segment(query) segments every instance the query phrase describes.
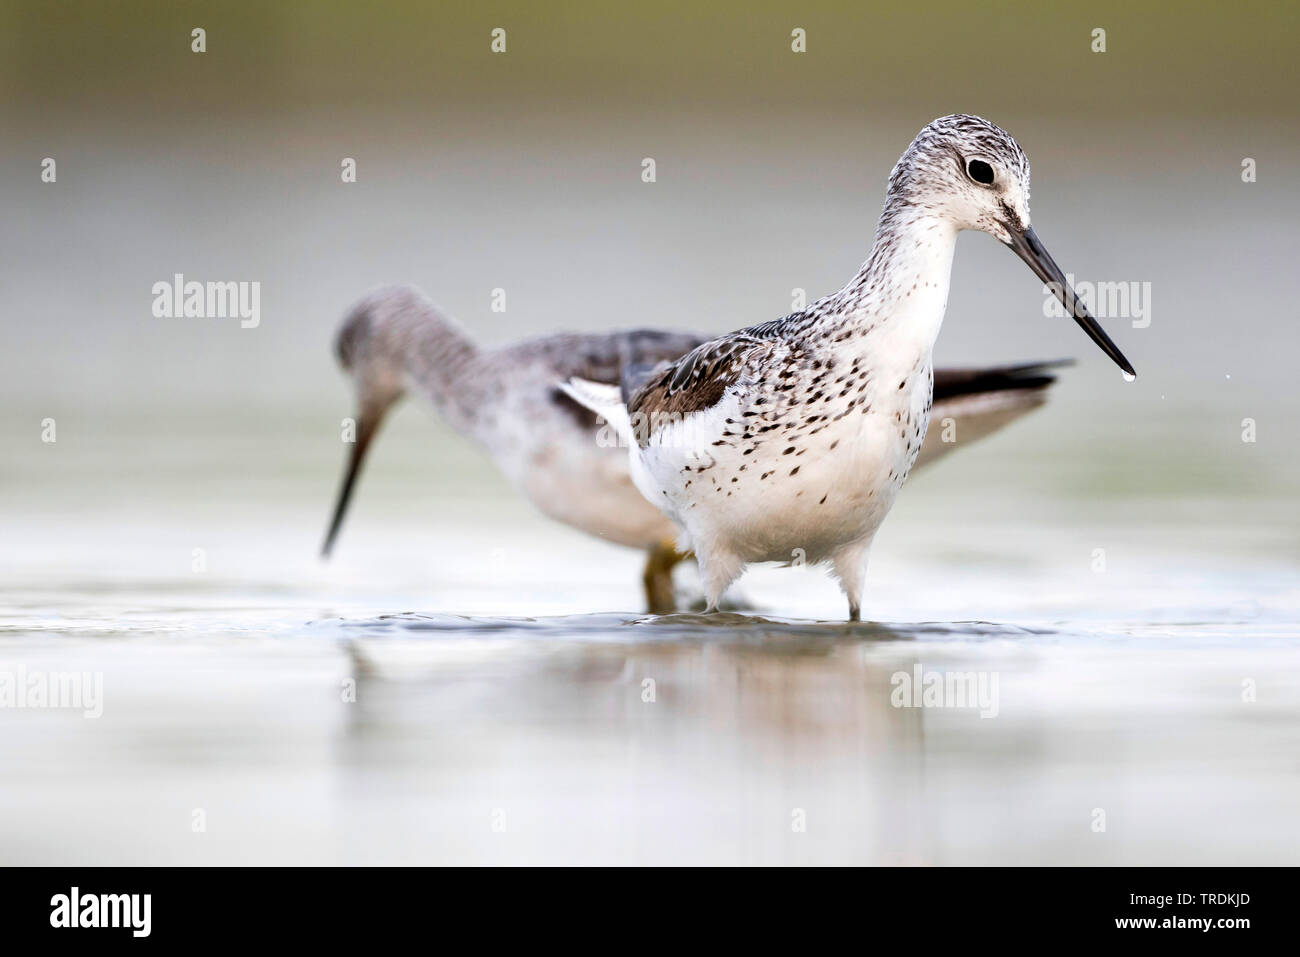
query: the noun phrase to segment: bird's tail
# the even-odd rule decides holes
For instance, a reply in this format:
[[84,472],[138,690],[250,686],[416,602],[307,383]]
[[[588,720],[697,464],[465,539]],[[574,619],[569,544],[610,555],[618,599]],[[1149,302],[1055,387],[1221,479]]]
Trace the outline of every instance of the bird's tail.
[[985,393],[1041,390],[1055,382],[1056,377],[1051,370],[1074,365],[1073,359],[1060,359],[1004,366],[936,369],[934,373],[934,385],[933,398],[937,402]]
[[567,382],[559,382],[559,388],[576,402],[603,418],[617,434],[622,444],[630,444],[635,441],[629,416],[618,385],[600,383],[572,376]]

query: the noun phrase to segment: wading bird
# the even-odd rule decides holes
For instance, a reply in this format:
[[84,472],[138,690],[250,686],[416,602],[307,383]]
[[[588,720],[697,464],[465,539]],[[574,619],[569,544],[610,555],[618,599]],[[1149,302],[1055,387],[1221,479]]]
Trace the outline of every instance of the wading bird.
[[952,114],[922,128],[893,169],[870,256],[843,288],[795,314],[712,339],[650,376],[632,371],[616,386],[575,377],[564,386],[573,397],[614,425],[627,443],[631,476],[644,496],[680,527],[679,548],[692,550],[700,567],[709,609],[715,610],[724,591],[751,562],[790,562],[793,554],[830,565],[848,599],[850,621],[859,619],[867,559],[873,538],[922,450],[936,387],[931,355],[945,312],[957,233],[967,229],[985,231],[1014,250],[1052,290],[1078,324],[1130,378],[1134,369],[1079,300],[1029,224],[1029,161],[1012,136],[980,117]]
[[[483,448],[515,488],[549,517],[611,542],[648,552],[643,578],[647,607],[657,614],[675,609],[671,572],[683,555],[674,548],[675,527],[633,486],[625,448],[599,440],[598,417],[564,393],[556,383],[577,375],[590,382],[617,383],[624,370],[672,362],[699,346],[708,337],[676,332],[641,330],[601,334],[557,334],[496,349],[480,349],[455,321],[444,315],[417,288],[402,286],[376,289],[348,312],[335,340],[338,360],[353,382],[357,407],[357,431],[322,552],[330,554],[367,452],[388,410],[409,390],[425,396],[451,426]],[[935,414],[942,420],[951,417],[955,441],[943,441],[938,432],[921,449],[918,465],[985,436],[1040,405],[1052,380],[1048,363],[994,368],[941,370],[936,373]]]

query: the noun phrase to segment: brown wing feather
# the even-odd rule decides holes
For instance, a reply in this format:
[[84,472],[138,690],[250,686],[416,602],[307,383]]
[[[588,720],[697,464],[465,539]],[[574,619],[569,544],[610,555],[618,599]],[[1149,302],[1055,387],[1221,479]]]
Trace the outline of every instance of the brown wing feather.
[[805,313],[797,313],[780,319],[757,325],[702,343],[651,379],[627,398],[628,413],[654,423],[665,417],[677,418],[710,408],[719,402],[728,387],[736,382],[754,350],[782,338],[787,330],[806,320]]
[[703,343],[655,376],[628,400],[629,415],[643,417],[653,423],[666,416],[676,419],[711,407],[719,401],[727,388],[738,379],[748,354],[763,341],[740,333]]

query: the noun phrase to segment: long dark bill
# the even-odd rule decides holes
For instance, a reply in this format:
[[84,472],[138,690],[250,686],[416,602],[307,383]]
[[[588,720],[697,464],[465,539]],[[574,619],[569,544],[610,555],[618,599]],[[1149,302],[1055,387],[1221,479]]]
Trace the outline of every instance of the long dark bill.
[[1020,232],[1013,228],[1008,230],[1011,240],[1007,244],[1033,271],[1044,284],[1049,285],[1066,310],[1094,342],[1128,375],[1135,377],[1136,373],[1130,363],[1101,327],[1068,283],[1063,273],[1041,242],[1032,228]]
[[352,446],[331,522],[321,552],[322,558],[328,558],[346,513],[355,482],[360,473],[368,447],[376,431],[378,423],[375,417],[363,415],[358,420],[358,434]]

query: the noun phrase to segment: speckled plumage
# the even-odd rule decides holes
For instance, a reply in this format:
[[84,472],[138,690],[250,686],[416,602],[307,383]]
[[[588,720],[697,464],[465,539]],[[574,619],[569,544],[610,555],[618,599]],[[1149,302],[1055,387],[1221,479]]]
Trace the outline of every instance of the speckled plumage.
[[711,607],[749,562],[828,562],[849,598],[850,618],[857,618],[866,560],[872,540],[918,456],[927,430],[933,395],[932,349],[944,315],[955,239],[960,229],[981,229],[1006,242],[1028,228],[1029,162],[1010,135],[979,117],[957,115],[938,119],[920,132],[894,168],[870,256],[845,287],[795,314],[704,342],[621,401],[618,392],[574,382],[571,393],[627,430],[632,476],[646,498],[660,507],[682,530],[681,546],[695,549]]

